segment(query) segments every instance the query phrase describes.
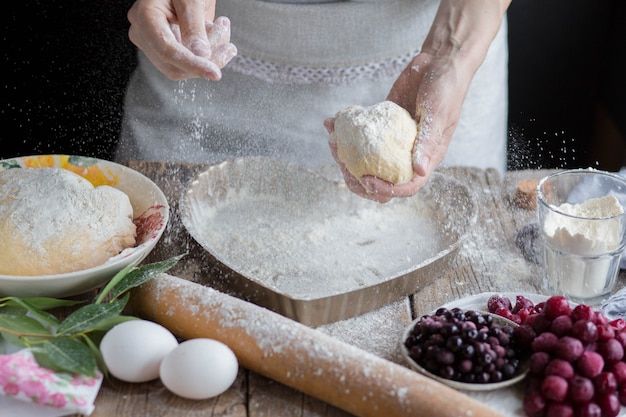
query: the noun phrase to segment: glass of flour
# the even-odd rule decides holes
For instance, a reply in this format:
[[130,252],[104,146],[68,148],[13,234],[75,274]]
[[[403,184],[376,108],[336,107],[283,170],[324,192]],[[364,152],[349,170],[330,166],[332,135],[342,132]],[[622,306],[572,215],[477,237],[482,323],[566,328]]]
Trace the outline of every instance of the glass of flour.
[[609,296],[615,285],[620,267],[620,261],[626,241],[626,215],[623,210],[626,203],[626,181],[621,177],[607,172],[591,169],[577,169],[558,172],[542,179],[538,186],[537,195],[539,224],[543,243],[544,277],[546,286],[554,293],[564,295],[573,301],[590,305],[596,305]]

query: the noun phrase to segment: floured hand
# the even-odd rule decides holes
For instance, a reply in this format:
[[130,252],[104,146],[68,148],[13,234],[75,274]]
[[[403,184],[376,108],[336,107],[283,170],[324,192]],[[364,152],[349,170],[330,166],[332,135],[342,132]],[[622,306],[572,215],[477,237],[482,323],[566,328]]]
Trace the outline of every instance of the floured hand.
[[214,20],[215,8],[215,0],[137,0],[128,12],[128,18],[131,24],[129,31],[129,38],[150,60],[164,75],[173,80],[179,80],[193,78],[205,78],[211,80],[219,80],[222,76],[221,70],[237,53],[237,49],[230,41],[230,20],[223,16]]

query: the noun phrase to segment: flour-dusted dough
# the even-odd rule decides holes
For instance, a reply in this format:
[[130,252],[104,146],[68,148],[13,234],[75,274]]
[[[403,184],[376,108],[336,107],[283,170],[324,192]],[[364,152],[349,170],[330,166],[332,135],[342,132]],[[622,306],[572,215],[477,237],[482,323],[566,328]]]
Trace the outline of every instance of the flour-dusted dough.
[[417,126],[415,121],[405,109],[390,101],[384,101],[369,107],[364,107],[356,105],[345,108],[336,114],[334,125],[334,131],[330,136],[329,140],[337,145],[337,156],[345,165],[352,175],[359,179],[366,175],[371,175],[395,184],[407,183],[413,176],[413,150],[417,134]]
[[89,181],[69,171],[58,168],[17,168],[0,171],[0,274],[26,276],[56,274],[77,271],[100,265],[124,249],[135,245],[136,230],[133,220],[133,210],[127,195],[121,191],[109,186],[94,187]]

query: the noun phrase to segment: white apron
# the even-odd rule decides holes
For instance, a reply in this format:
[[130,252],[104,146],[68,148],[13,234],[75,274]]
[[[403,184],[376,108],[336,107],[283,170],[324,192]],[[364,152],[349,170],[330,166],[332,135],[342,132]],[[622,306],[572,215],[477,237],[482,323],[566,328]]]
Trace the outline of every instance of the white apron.
[[[238,47],[238,55],[223,71],[223,78],[218,82],[203,80],[170,81],[156,69],[142,53],[127,90],[122,132],[116,156],[117,161],[138,159],[213,163],[240,156],[263,155],[281,158],[313,168],[334,165],[322,121],[350,104],[370,105],[385,99],[396,77],[418,51],[428,32],[438,6],[437,0],[419,0],[345,1],[332,3],[288,4],[250,0],[223,0],[217,2],[217,16],[229,16],[232,26],[231,41]],[[506,24],[504,23],[486,58],[475,76],[466,98],[460,120],[443,165],[493,167],[504,173],[506,165],[507,111],[507,65]]]

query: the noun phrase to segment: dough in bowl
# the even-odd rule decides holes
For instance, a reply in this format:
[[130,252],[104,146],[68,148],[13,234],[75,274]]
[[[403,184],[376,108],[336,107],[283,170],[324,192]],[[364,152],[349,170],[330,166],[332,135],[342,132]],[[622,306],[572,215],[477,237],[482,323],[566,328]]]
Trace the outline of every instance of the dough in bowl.
[[17,168],[0,171],[0,274],[26,276],[57,274],[77,271],[97,266],[124,250],[135,245],[136,228],[133,222],[133,210],[128,196],[121,191],[109,186],[94,187],[89,181],[74,173],[60,168]]
[[384,101],[372,106],[366,107],[355,105],[347,107],[336,114],[334,125],[334,131],[330,136],[329,140],[337,145],[337,157],[357,179],[367,175],[371,175],[395,184],[407,183],[413,176],[413,150],[417,134],[417,125],[415,121],[405,109],[390,101]]

